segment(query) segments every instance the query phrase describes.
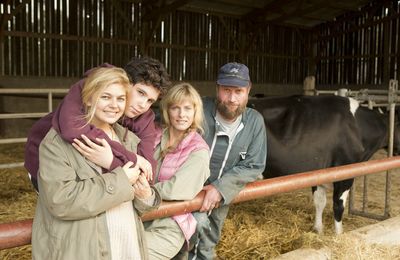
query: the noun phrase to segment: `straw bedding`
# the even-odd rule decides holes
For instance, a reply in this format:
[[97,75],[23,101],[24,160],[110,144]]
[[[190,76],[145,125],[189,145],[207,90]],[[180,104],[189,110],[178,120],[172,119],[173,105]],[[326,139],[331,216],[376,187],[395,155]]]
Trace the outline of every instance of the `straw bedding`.
[[[270,259],[281,254],[300,248],[312,248],[316,249],[327,247],[332,249],[332,259],[400,259],[400,247],[389,247],[374,245],[368,245],[347,234],[335,237],[333,224],[331,194],[330,192],[324,216],[325,231],[324,235],[317,235],[312,232],[314,213],[310,188],[297,191],[269,197],[239,204],[233,205],[224,226],[222,238],[217,248],[218,259]],[[0,170],[0,223],[33,218],[36,199],[36,195],[23,168]],[[373,213],[382,214],[384,201],[384,185],[385,177],[384,173],[368,176],[369,203],[368,207]],[[23,161],[23,144],[18,145],[0,145],[0,163]],[[349,215],[346,210],[343,223],[345,231],[351,230],[377,222],[377,221],[358,216]],[[31,259],[30,250],[30,245],[0,251],[0,259]],[[396,170],[392,175],[392,216],[400,215],[400,206],[398,202],[400,195],[400,179]],[[360,208],[360,185],[363,179],[356,179],[356,207]],[[385,158],[385,151],[379,151],[374,158]]]

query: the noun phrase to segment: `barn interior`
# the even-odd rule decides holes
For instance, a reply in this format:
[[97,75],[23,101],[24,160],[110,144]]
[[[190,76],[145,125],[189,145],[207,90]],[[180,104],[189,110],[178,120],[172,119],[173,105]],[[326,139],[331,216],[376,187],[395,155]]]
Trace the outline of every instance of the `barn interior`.
[[[122,67],[132,57],[145,55],[161,60],[175,82],[184,81],[192,83],[202,95],[214,95],[218,68],[227,62],[236,61],[244,63],[249,67],[252,84],[251,95],[263,95],[268,96],[302,94],[311,86],[313,90],[364,89],[387,90],[391,82],[396,82],[400,75],[400,0],[201,0],[93,0],[89,1],[77,0],[5,0],[0,3],[0,146],[2,154],[0,163],[8,165],[0,169],[8,179],[0,182],[2,188],[13,182],[10,176],[27,176],[21,167],[24,145],[29,129],[38,118],[55,109],[70,86],[80,78],[85,71],[105,62]],[[252,254],[232,253],[230,244],[222,243],[220,250],[224,248],[227,252],[222,259],[268,259],[289,250],[292,246],[282,245],[271,254],[257,253],[256,246],[247,250]],[[6,217],[1,222],[12,221],[16,217],[10,213],[10,204],[3,204],[0,213]],[[28,218],[33,216],[34,200],[24,195],[18,199],[29,202]],[[17,188],[32,194],[32,189],[26,187],[28,180],[17,183]],[[3,254],[3,259],[14,259],[12,254],[24,257],[15,252]],[[7,198],[18,197],[17,191],[5,192]],[[238,211],[250,211],[244,206],[238,206]],[[20,172],[16,175],[9,172],[15,167]],[[239,220],[233,219],[228,225],[234,225]],[[29,252],[29,248],[18,249],[24,253]],[[356,219],[358,226],[364,221]],[[229,241],[230,233],[224,234]],[[308,200],[306,195],[300,199]]]
[[[390,79],[398,80],[400,72],[398,65],[400,52],[399,27],[399,1],[337,0],[333,1],[301,0],[267,0],[261,1],[243,0],[191,1],[175,0],[139,1],[135,0],[93,1],[49,1],[7,0],[1,2],[0,39],[0,88],[31,89],[68,89],[70,85],[78,80],[86,70],[106,62],[122,67],[133,56],[148,55],[162,61],[174,81],[185,81],[193,83],[202,95],[215,95],[215,79],[219,66],[230,61],[239,61],[248,65],[253,86],[251,95],[283,95],[303,93],[306,78],[311,76],[311,84],[318,90],[357,89],[387,89]],[[9,93],[3,89],[0,98],[0,114],[35,112],[47,112],[57,106],[61,94],[54,93],[54,103],[47,100],[48,93]],[[20,117],[17,124],[10,115],[2,115],[0,123],[0,136],[16,138],[20,130],[29,128],[34,120]],[[19,133],[21,138],[26,132]]]

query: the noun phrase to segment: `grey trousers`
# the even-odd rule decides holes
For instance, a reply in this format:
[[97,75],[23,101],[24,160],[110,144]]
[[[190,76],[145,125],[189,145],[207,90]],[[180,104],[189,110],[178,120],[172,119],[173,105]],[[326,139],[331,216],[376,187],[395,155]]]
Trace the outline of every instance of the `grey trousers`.
[[190,240],[192,246],[193,244],[193,249],[189,253],[189,259],[205,259],[210,260],[216,258],[215,254],[214,249],[218,243],[221,236],[222,227],[229,210],[229,205],[224,205],[219,208],[212,210],[210,214],[206,212],[194,212],[193,214],[197,222],[196,232],[195,233]]

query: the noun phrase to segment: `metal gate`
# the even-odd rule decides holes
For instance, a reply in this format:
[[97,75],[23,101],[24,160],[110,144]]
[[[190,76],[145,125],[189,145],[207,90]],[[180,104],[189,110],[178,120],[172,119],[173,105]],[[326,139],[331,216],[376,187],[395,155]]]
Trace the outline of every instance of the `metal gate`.
[[[40,112],[18,113],[6,113],[0,114],[0,120],[9,119],[36,118],[40,118],[44,116],[53,110],[53,98],[54,98],[53,94],[61,94],[65,95],[70,89],[19,89],[3,88],[5,89],[0,88],[0,95],[10,95],[8,94],[21,95],[32,94],[42,96],[47,96],[48,110],[47,112]],[[0,139],[0,145],[3,144],[21,143],[26,142],[27,138],[26,137],[22,138],[6,138]],[[22,162],[12,163],[0,164],[0,169],[20,167],[25,163]]]
[[[392,157],[393,155],[394,134],[395,114],[395,107],[400,104],[400,93],[398,89],[398,81],[393,79],[389,81],[388,90],[379,90],[363,89],[356,91],[352,91],[348,89],[330,90],[315,90],[315,80],[313,76],[305,78],[304,85],[304,94],[309,95],[313,95],[330,94],[354,98],[356,100],[363,106],[367,106],[371,109],[378,107],[386,107],[387,111],[389,111],[388,148],[388,152],[387,157]],[[352,214],[380,220],[386,219],[390,217],[391,207],[390,203],[391,193],[391,170],[386,171],[385,190],[385,203],[384,212],[381,214],[372,213],[368,211],[368,175],[363,176],[362,204],[361,209],[355,208],[354,188],[354,184],[351,190],[349,201],[349,214]]]

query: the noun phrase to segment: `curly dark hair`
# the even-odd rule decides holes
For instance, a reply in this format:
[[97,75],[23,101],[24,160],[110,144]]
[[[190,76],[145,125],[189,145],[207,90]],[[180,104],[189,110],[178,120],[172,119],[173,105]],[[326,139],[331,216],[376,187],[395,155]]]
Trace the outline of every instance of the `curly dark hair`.
[[160,95],[163,95],[170,86],[171,84],[170,77],[165,68],[163,64],[159,61],[149,57],[145,56],[143,57],[135,57],[130,60],[124,67],[124,69],[130,77],[134,84],[139,83],[143,83],[147,85],[151,85],[160,91]]

